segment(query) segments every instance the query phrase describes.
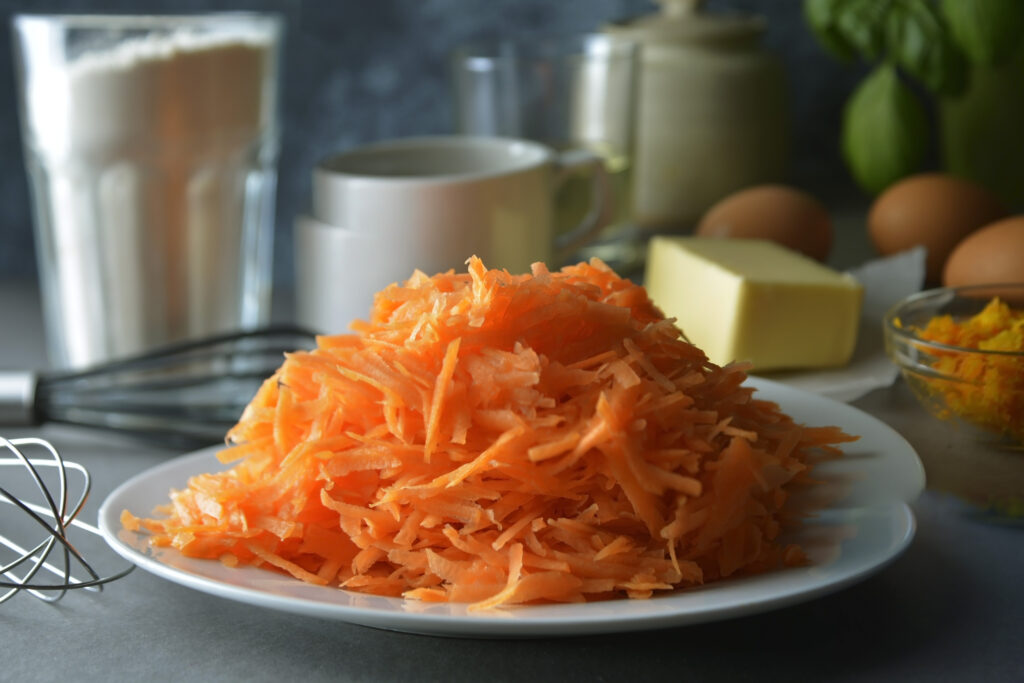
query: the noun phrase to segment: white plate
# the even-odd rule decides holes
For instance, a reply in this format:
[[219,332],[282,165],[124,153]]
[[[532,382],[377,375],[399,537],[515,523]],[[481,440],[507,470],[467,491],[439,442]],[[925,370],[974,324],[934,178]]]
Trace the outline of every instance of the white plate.
[[800,543],[811,558],[809,566],[714,583],[645,600],[618,600],[581,604],[512,607],[471,613],[461,604],[438,604],[375,596],[309,584],[265,570],[250,567],[230,569],[215,561],[188,558],[171,549],[148,549],[144,535],[123,530],[118,518],[124,508],[139,516],[149,516],[154,506],[166,500],[170,488],[183,488],[189,476],[222,468],[210,448],[177,458],[134,477],[112,493],[99,510],[99,526],[107,542],[120,555],[158,576],[203,592],[259,606],[386,629],[441,635],[479,637],[526,637],[619,632],[699,623],[756,613],[804,601],[846,587],[874,573],[898,556],[911,542],[916,524],[908,504],[924,489],[924,469],[910,445],[887,425],[848,405],[752,377],[748,383],[758,389],[758,396],[778,402],[796,421],[812,425],[837,425],[861,439],[845,447],[845,458],[822,465],[816,471],[823,484],[813,489],[815,497],[827,502],[826,508],[786,539]]

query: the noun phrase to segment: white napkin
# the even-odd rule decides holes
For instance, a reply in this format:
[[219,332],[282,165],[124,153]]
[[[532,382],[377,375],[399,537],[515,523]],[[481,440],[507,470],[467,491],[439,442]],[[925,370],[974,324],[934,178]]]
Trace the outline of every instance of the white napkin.
[[924,281],[926,252],[922,246],[901,253],[867,262],[848,272],[859,280],[864,287],[864,297],[857,342],[851,361],[845,367],[822,370],[763,373],[751,373],[800,389],[846,402],[852,401],[875,389],[890,386],[899,374],[898,368],[888,359],[883,345],[882,319],[888,309],[907,296],[921,289]]

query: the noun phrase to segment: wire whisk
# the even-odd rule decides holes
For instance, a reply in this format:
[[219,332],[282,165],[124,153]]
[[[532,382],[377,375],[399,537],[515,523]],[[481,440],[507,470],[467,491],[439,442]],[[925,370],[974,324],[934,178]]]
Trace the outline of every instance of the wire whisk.
[[[6,452],[10,457],[0,457],[0,470],[16,466],[24,469],[43,504],[30,502],[27,496],[20,497],[0,485],[0,501],[18,508],[44,532],[42,540],[31,547],[26,547],[0,532],[0,544],[15,558],[0,565],[0,589],[6,589],[0,596],[0,603],[4,603],[22,590],[46,602],[56,602],[72,589],[101,590],[103,585],[123,577],[133,570],[134,565],[102,577],[69,539],[69,529],[76,528],[100,537],[98,528],[77,519],[91,490],[91,480],[88,471],[80,464],[64,460],[50,443],[39,438],[8,439],[0,437],[0,452]],[[72,496],[67,475],[69,470],[81,474],[82,486],[77,495]],[[57,488],[51,492],[41,472],[41,468],[56,469]],[[21,449],[26,446],[41,448],[49,457],[28,458]],[[86,575],[81,578],[72,575],[75,566]],[[43,581],[46,575],[57,577],[54,581]],[[12,479],[5,475],[2,479],[5,483]],[[51,562],[51,557],[56,551],[57,558]]]
[[315,347],[315,334],[297,327],[277,326],[174,344],[147,353],[78,371],[56,373],[0,372],[0,425],[23,425],[53,422],[110,429],[161,442],[169,446],[198,446],[222,442],[228,429],[233,426],[261,384],[282,364],[286,352]]

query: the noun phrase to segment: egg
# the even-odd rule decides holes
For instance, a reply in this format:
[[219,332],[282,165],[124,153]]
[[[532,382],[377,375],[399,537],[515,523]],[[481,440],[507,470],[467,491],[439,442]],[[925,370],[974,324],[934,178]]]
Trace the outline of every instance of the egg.
[[875,200],[868,215],[868,230],[871,241],[880,254],[886,255],[906,250],[919,245],[927,248],[926,279],[929,284],[936,284],[940,281],[947,258],[959,242],[970,233],[1007,215],[1007,210],[993,193],[972,182],[949,175],[936,173],[926,173],[909,177],[892,185]]
[[956,246],[945,265],[942,282],[947,286],[958,286],[1003,283],[1024,283],[1024,215],[1017,215],[990,224],[971,234]]
[[708,209],[697,226],[696,234],[703,237],[754,238],[770,240],[821,261],[826,259],[831,248],[833,236],[832,224],[828,211],[816,198],[805,192],[788,186],[773,184],[750,187],[727,196]]

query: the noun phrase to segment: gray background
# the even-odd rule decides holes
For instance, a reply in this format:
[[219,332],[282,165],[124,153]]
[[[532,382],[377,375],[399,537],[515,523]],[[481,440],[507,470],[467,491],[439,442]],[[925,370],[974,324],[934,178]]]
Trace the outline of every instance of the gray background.
[[[451,132],[453,124],[447,72],[448,55],[456,45],[479,39],[548,36],[592,31],[607,22],[654,11],[657,6],[648,0],[345,0],[256,0],[245,3],[202,0],[138,2],[72,0],[28,3],[0,0],[5,25],[13,12],[64,13],[120,12],[124,13],[253,9],[279,11],[288,21],[283,70],[283,140],[276,215],[275,284],[287,291],[292,281],[291,224],[296,213],[304,209],[310,195],[310,169],[321,157],[365,142],[410,135]],[[803,21],[800,1],[714,0],[707,3],[709,11],[737,10],[763,13],[770,22],[765,44],[783,59],[789,73],[794,128],[792,182],[830,200],[858,197],[837,154],[837,134],[843,101],[860,76],[863,67],[836,63],[817,46]],[[0,279],[35,277],[35,264],[28,195],[18,126],[9,30],[0,31],[0,92],[8,93],[0,101]]]

